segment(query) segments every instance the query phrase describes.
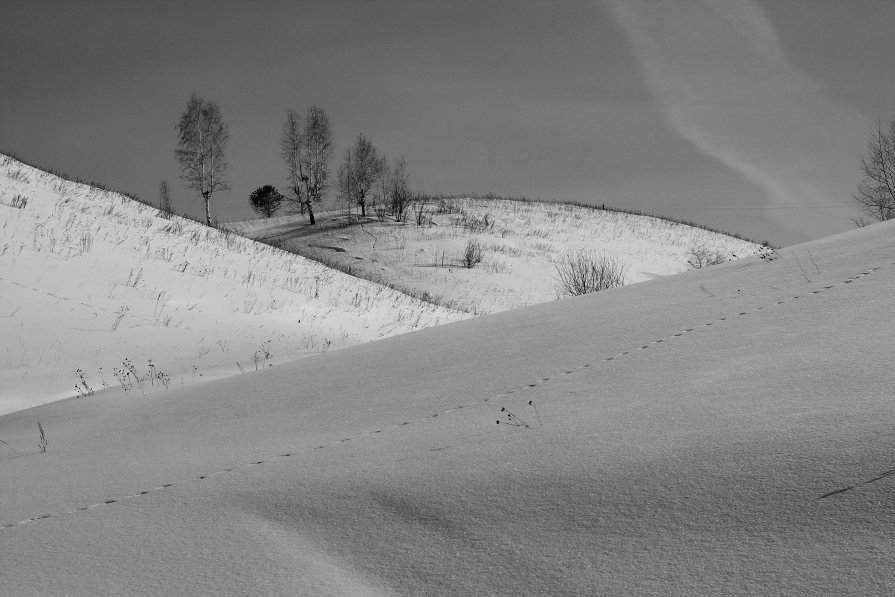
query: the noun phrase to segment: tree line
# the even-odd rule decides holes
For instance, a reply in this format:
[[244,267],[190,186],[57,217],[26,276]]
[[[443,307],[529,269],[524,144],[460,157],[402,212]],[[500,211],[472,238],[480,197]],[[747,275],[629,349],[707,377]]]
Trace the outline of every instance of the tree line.
[[[361,133],[345,152],[333,178],[330,173],[334,150],[334,136],[330,119],[323,108],[312,104],[303,115],[289,108],[280,137],[280,153],[287,170],[285,194],[269,183],[252,192],[248,202],[255,213],[270,218],[288,205],[293,213],[307,214],[311,225],[315,225],[314,206],[320,204],[334,185],[340,199],[359,208],[362,217],[366,217],[368,207],[376,204],[379,215],[386,213],[398,222],[404,221],[416,197],[410,190],[408,169],[404,157],[391,161],[379,153],[371,141]],[[177,124],[177,142],[175,154],[186,187],[197,192],[204,202],[206,225],[212,225],[211,202],[214,192],[229,189],[226,179],[229,165],[225,158],[226,146],[231,135],[217,103],[192,94]],[[161,182],[159,191],[161,205],[170,212],[170,197],[166,180]]]

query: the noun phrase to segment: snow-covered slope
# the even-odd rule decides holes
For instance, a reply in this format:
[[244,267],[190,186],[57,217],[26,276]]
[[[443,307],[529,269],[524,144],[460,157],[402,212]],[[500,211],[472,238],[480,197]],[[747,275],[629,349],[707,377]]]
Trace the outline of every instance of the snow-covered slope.
[[[442,304],[478,314],[492,313],[557,299],[557,265],[570,252],[584,250],[614,259],[623,267],[626,284],[687,271],[694,250],[718,256],[723,260],[742,258],[758,253],[760,245],[730,235],[660,218],[566,203],[492,198],[441,198],[422,205],[419,219],[412,213],[406,223],[396,223],[390,218],[354,218],[363,225],[348,226],[345,211],[320,214],[317,226],[308,227],[305,216],[286,216],[229,223],[225,226],[250,238],[263,239],[372,280],[386,282],[420,296],[428,296]],[[481,245],[483,261],[471,268],[462,267],[461,256],[470,240]]]
[[177,217],[162,218],[157,210],[112,192],[66,180],[0,154],[0,413],[120,384],[116,371],[127,381],[129,366],[146,381],[137,391],[141,394],[158,386],[157,373],[172,387],[263,367],[304,356],[467,317],[380,286],[342,274],[321,264]]
[[[895,372],[888,361],[895,348],[895,312],[889,304],[895,277],[895,222],[695,272],[423,330],[222,380],[142,396],[105,394],[51,404],[0,417],[0,502],[0,585],[7,594],[140,595],[192,594],[385,595],[887,595],[895,592],[895,518],[891,514],[895,477]],[[49,444],[39,453],[38,421]]]

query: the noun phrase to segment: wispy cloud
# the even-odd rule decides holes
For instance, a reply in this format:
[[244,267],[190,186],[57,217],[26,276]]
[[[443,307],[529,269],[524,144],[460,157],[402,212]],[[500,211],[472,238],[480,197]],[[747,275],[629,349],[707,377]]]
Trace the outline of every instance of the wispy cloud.
[[821,86],[788,60],[776,32],[760,6],[750,1],[665,1],[611,0],[612,11],[627,32],[650,89],[665,112],[671,126],[704,153],[714,157],[759,185],[768,194],[767,217],[795,232],[797,238],[812,238],[847,228],[847,215],[852,207],[850,195],[857,179],[857,163],[873,124],[830,96]]

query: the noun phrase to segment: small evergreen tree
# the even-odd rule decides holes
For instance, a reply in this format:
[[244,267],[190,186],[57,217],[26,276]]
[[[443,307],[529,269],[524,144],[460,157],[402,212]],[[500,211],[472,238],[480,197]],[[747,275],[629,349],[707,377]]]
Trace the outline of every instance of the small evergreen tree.
[[249,200],[251,206],[254,212],[269,218],[276,214],[282,205],[285,198],[276,188],[269,184],[258,188],[250,195]]

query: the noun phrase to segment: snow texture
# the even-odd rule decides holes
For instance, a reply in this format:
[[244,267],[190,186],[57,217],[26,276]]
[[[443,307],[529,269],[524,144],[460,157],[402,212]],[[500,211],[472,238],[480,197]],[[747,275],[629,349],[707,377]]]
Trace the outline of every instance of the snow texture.
[[[0,413],[119,385],[115,371],[126,371],[131,364],[140,378],[149,374],[150,366],[167,376],[172,387],[238,373],[469,316],[441,308],[379,285],[360,280],[301,257],[175,216],[166,218],[155,209],[116,193],[57,177],[0,154],[0,386]],[[141,393],[157,390],[154,378],[134,390]]]
[[[0,416],[0,587],[9,595],[261,595],[887,595],[895,592],[895,520],[893,516],[895,373],[888,362],[895,346],[895,313],[889,304],[895,277],[895,223],[885,223],[727,264],[579,297],[433,327],[240,375],[141,395],[107,392],[48,404]],[[38,421],[47,435],[46,453],[39,451]]]
[[[570,253],[585,250],[597,257],[613,258],[623,267],[626,285],[688,270],[694,248],[727,261],[758,253],[759,245],[729,235],[655,217],[565,203],[491,198],[438,198],[421,205],[421,225],[416,225],[416,207],[408,222],[396,223],[390,218],[353,218],[359,225],[347,225],[345,211],[324,213],[313,228],[306,224],[306,216],[286,216],[229,223],[225,226],[251,238],[273,241],[364,278],[386,282],[430,298],[443,305],[477,314],[487,314],[554,300],[559,296],[556,266]],[[483,261],[472,268],[463,267],[461,256],[470,240],[482,247]]]

